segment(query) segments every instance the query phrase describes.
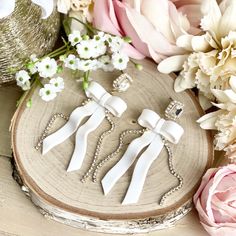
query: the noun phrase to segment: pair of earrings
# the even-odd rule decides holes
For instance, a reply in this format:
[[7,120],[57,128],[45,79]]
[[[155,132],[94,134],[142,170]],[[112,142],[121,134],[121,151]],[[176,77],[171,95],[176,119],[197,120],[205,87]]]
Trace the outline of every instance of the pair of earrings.
[[[172,120],[167,120],[161,119],[159,115],[153,111],[148,109],[144,109],[137,122],[144,128],[139,130],[128,130],[123,132],[120,137],[120,142],[117,150],[110,154],[96,165],[97,159],[104,137],[109,134],[114,130],[115,125],[109,114],[117,117],[121,116],[127,108],[126,103],[119,97],[113,96],[109,93],[98,83],[92,81],[86,91],[86,95],[88,99],[83,105],[77,108],[71,113],[70,117],[67,117],[62,114],[55,114],[49,123],[36,147],[37,150],[41,145],[43,155],[57,145],[64,141],[76,131],[76,137],[75,148],[69,165],[67,171],[72,171],[80,169],[86,154],[88,134],[96,129],[102,122],[105,117],[112,127],[103,133],[99,138],[95,152],[93,161],[91,166],[82,179],[83,182],[88,178],[91,172],[94,171],[93,180],[95,182],[98,171],[105,163],[119,153],[123,145],[123,138],[128,134],[142,134],[142,136],[133,140],[128,147],[125,153],[118,163],[105,175],[101,182],[105,196],[118,180],[127,170],[131,166],[142,149],[147,148],[140,157],[134,169],[131,182],[122,204],[131,204],[137,202],[141,193],[146,177],[149,168],[153,162],[158,156],[164,145],[167,150],[169,167],[171,173],[179,180],[179,184],[163,195],[159,204],[163,204],[166,197],[175,191],[181,188],[183,184],[183,179],[174,169],[172,162],[172,153],[167,141],[177,144],[184,131],[182,127]],[[165,113],[167,118],[174,120],[180,116],[183,110],[183,104],[172,100]],[[122,92],[127,90],[132,80],[127,74],[123,74],[113,82],[113,86],[116,91]],[[48,130],[58,115],[68,121],[64,126],[54,133],[48,136],[47,135]],[[85,117],[89,117],[86,123],[79,127],[80,124]]]

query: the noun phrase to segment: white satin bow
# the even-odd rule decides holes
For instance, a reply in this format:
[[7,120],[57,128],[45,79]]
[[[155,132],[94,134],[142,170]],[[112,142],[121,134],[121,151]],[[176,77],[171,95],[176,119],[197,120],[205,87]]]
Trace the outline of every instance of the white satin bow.
[[[42,19],[45,19],[50,16],[53,11],[54,5],[55,4],[54,0],[31,0],[33,3],[41,7],[42,11]],[[1,0],[0,7],[0,19],[6,17],[11,14],[14,10],[15,8],[15,4],[16,0]]]
[[[64,126],[54,133],[45,138],[43,142],[43,147],[42,151],[43,155],[45,154],[54,147],[64,141],[70,136],[77,130],[76,134],[75,148],[69,165],[67,171],[71,171],[78,170],[81,166],[83,161],[86,154],[87,144],[87,138],[88,134],[97,128],[101,123],[105,117],[105,113],[106,109],[110,111],[114,116],[120,117],[126,109],[127,107],[126,103],[119,97],[113,96],[106,91],[103,87],[96,82],[92,81],[86,91],[87,98],[92,98],[92,101],[83,106],[77,108],[72,112],[68,121]],[[90,116],[90,117],[86,123],[81,126],[78,130],[77,129],[84,118]]]
[[123,156],[119,161],[105,176],[102,180],[102,185],[105,195],[109,194],[108,193],[119,179],[129,168],[134,162],[139,153],[146,147],[147,147],[140,157],[135,166],[130,184],[125,197],[122,203],[123,205],[130,204],[138,202],[139,197],[141,193],[146,177],[149,168],[153,162],[158,156],[162,149],[164,145],[162,138],[163,137],[176,145],[183,134],[184,130],[180,125],[173,121],[161,119],[159,115],[153,111],[148,109],[144,109],[137,122],[142,126],[148,128],[141,137],[137,138],[131,142]]

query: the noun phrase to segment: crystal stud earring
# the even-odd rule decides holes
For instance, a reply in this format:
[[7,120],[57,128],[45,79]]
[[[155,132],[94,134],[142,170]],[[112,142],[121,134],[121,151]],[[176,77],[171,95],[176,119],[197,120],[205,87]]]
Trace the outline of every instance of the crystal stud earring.
[[179,118],[182,114],[183,112],[184,104],[180,103],[182,102],[177,101],[173,100],[175,101],[171,101],[167,108],[166,107],[165,114],[166,118],[173,120],[175,120]]
[[121,75],[113,81],[113,90],[119,92],[123,92],[127,91],[133,81],[133,80],[129,74],[125,73]]

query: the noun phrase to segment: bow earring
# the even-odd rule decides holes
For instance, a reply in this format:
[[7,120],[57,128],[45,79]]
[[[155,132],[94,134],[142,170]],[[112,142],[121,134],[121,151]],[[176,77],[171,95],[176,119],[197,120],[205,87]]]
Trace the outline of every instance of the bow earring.
[[[167,153],[171,153],[170,149],[167,148],[165,140],[167,140],[172,143],[177,144],[183,134],[184,130],[180,125],[173,121],[167,120],[162,119],[158,114],[153,111],[148,109],[144,109],[142,113],[138,119],[138,123],[147,130],[143,132],[142,136],[133,140],[128,147],[125,153],[118,163],[109,171],[101,181],[104,192],[106,196],[108,193],[119,179],[129,168],[134,162],[139,153],[146,147],[146,150],[142,154],[137,162],[133,172],[132,178],[128,189],[125,197],[122,203],[123,205],[128,204],[136,203],[138,200],[140,195],[149,169],[154,160],[158,157],[164,145],[170,152]],[[172,168],[172,172],[179,180],[181,178]],[[164,195],[164,199],[167,197]],[[160,204],[162,204],[162,199]]]
[[[67,122],[64,126],[54,133],[50,135],[43,140],[42,154],[44,155],[54,147],[64,141],[74,133],[76,132],[76,137],[75,148],[69,165],[67,171],[79,170],[85,157],[87,146],[87,138],[90,132],[94,131],[102,122],[108,113],[110,113],[117,117],[120,117],[126,109],[127,107],[126,103],[119,97],[113,96],[109,93],[100,85],[93,81],[88,85],[90,86],[86,90],[86,95],[90,100],[83,106],[77,107],[71,114]],[[88,121],[80,127],[79,126],[82,121],[85,117],[89,117]]]

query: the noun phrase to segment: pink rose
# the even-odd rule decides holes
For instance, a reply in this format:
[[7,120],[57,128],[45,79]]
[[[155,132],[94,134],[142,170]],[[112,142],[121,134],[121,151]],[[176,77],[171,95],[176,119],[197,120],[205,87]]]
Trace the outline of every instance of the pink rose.
[[219,236],[231,236],[236,235],[236,165],[230,163],[230,165],[218,168],[210,169],[206,173],[203,178],[200,186],[194,197],[194,203],[199,215],[201,223],[210,235]]
[[94,4],[94,26],[101,30],[120,36],[127,36],[131,37],[133,47],[129,46],[125,49],[129,56],[137,59],[141,59],[145,56],[153,58],[157,63],[168,56],[185,54],[186,50],[176,45],[176,41],[178,37],[184,34],[198,34],[200,31],[198,27],[201,18],[200,5],[203,0],[121,0],[96,0]]

